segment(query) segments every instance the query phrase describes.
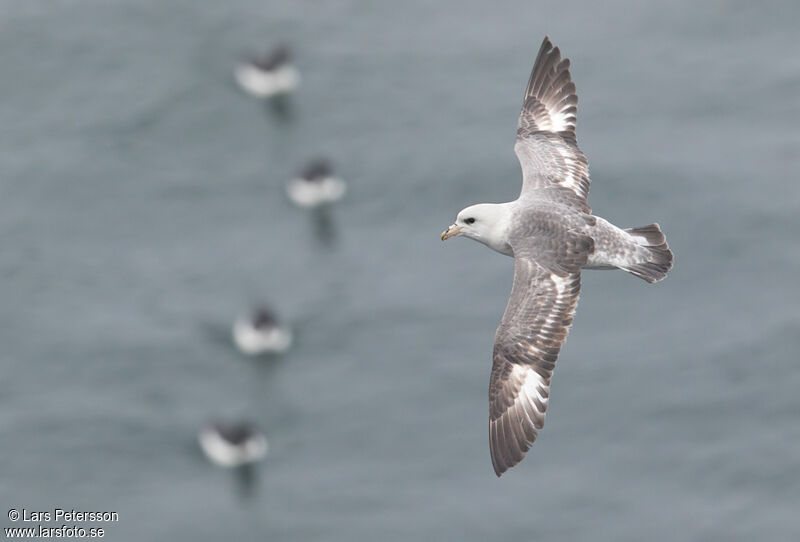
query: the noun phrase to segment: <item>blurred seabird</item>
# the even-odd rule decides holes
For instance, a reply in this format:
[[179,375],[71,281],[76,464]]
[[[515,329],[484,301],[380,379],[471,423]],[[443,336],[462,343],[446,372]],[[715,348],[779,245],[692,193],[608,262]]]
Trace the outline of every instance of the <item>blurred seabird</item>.
[[287,94],[293,91],[298,87],[300,80],[299,72],[291,65],[289,49],[281,45],[261,58],[251,55],[243,59],[236,67],[234,73],[235,78],[241,88],[250,95],[259,98],[267,98]]
[[344,195],[346,188],[344,181],[334,176],[330,163],[322,158],[309,163],[300,173],[297,177],[289,181],[286,188],[288,197],[298,206],[308,208],[315,208],[333,203],[338,200]]
[[198,434],[198,440],[201,448],[209,460],[220,466],[227,467],[240,467],[260,461],[265,457],[268,450],[268,445],[265,435],[246,422],[226,422],[214,421],[206,424]]
[[257,310],[250,316],[242,316],[236,319],[232,328],[232,335],[235,344],[241,352],[248,355],[277,354],[287,351],[292,343],[293,336],[290,328],[280,323],[277,318],[269,309],[262,307]]

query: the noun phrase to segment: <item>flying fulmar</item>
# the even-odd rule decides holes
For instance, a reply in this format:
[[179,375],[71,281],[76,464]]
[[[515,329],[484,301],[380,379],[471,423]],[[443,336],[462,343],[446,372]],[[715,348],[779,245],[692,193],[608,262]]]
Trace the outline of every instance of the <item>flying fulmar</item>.
[[592,215],[587,201],[590,182],[587,159],[578,147],[575,133],[578,98],[569,71],[570,63],[546,36],[538,54],[528,82],[517,127],[515,150],[523,171],[522,190],[517,200],[505,203],[472,205],[459,212],[455,222],[441,235],[442,241],[458,235],[472,238],[503,254],[514,257],[514,279],[509,301],[495,336],[489,394],[491,460],[497,477],[522,460],[543,427],[548,403],[551,377],[559,351],[567,336],[578,301],[581,269],[622,269],[651,283],[662,280],[672,266],[673,255],[658,224],[622,230],[603,218]]

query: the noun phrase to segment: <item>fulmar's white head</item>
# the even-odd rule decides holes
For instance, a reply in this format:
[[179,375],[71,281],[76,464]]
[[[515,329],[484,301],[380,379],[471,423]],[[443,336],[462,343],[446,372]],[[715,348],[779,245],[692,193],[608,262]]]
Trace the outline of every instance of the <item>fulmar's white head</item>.
[[463,236],[473,239],[486,245],[496,251],[513,257],[513,251],[508,241],[508,230],[511,223],[511,216],[512,212],[511,203],[503,203],[501,204],[479,204],[468,207],[459,212],[455,222],[440,236],[443,241],[455,236]]

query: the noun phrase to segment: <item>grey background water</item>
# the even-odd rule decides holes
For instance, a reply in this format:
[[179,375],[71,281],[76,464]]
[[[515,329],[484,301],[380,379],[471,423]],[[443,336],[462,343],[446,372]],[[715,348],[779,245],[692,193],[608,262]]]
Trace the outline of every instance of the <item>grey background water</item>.
[[[796,540],[800,538],[800,315],[798,311],[800,52],[797,3],[685,2],[662,6],[617,2],[441,2],[79,1],[5,0],[0,3],[0,337],[0,505],[5,509],[47,510],[56,507],[120,512],[105,538],[116,540]],[[580,97],[578,135],[592,166],[594,212],[626,227],[660,221],[677,256],[669,279],[653,287],[622,272],[586,272],[576,321],[555,373],[547,425],[528,458],[498,481],[488,459],[486,394],[492,339],[511,285],[512,261],[465,240],[442,243],[438,235],[468,203],[513,199],[521,178],[512,147],[521,94],[539,44],[547,33],[571,59]],[[230,472],[211,466],[196,448],[195,431],[209,416],[250,417],[267,432],[272,448],[248,497]],[[231,68],[240,52],[289,41],[304,79],[287,118],[242,95],[232,83]],[[308,157],[328,154],[350,184],[349,194],[334,211],[337,241],[320,247],[307,216],[286,201],[282,184]],[[271,364],[242,359],[226,341],[226,328],[238,313],[264,299],[297,327],[297,348]]]

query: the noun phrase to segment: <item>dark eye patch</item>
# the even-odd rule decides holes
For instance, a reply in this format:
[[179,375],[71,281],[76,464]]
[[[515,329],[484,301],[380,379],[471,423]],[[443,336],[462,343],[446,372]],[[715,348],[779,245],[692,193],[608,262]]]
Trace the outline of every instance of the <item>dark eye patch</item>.
[[471,217],[466,219],[465,218],[465,223],[468,224],[473,224],[476,220],[476,219]]

